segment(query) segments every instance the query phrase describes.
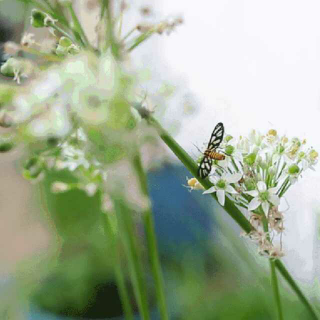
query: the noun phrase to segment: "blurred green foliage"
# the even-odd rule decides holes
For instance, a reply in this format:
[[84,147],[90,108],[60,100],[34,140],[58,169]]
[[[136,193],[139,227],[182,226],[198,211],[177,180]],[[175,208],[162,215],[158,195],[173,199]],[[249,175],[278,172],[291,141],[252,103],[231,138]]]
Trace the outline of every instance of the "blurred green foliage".
[[106,240],[101,223],[100,194],[90,197],[83,191],[79,190],[72,190],[68,192],[59,194],[54,194],[50,191],[51,185],[55,180],[60,180],[72,183],[77,181],[66,169],[62,171],[53,173],[47,173],[43,182],[41,182],[41,205],[46,207],[48,212],[48,217],[54,229],[60,248],[57,258],[57,264],[51,271],[48,277],[42,282],[34,296],[34,300],[39,306],[51,311],[58,312],[67,308],[73,313],[78,313],[85,309],[90,301],[94,296],[96,286],[102,283],[113,282],[112,275],[112,262],[108,258],[110,250],[109,245]]

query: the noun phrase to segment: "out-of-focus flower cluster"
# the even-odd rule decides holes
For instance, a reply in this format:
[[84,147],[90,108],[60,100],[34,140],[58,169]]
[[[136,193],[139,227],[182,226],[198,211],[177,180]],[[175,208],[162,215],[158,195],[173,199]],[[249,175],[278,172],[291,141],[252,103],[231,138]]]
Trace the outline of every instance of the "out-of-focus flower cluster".
[[[220,161],[214,160],[209,180],[212,182],[213,186],[202,193],[216,193],[219,202],[223,207],[226,196],[233,201],[236,205],[244,209],[255,230],[246,235],[257,244],[262,255],[275,258],[283,255],[282,250],[273,244],[276,235],[281,235],[284,229],[284,220],[283,213],[279,209],[280,201],[290,187],[300,179],[304,171],[314,168],[318,160],[318,153],[312,147],[308,147],[305,140],[294,138],[289,139],[285,136],[279,136],[276,130],[269,130],[264,136],[256,131],[252,131],[249,136],[236,139],[231,136],[226,136],[219,149],[225,154],[225,160]],[[200,189],[198,181],[194,178],[188,181],[189,189]]]
[[[90,9],[100,9],[100,17],[97,22],[97,39],[89,40],[75,13],[72,1],[60,1],[61,7],[55,12],[51,6],[46,13],[40,8],[31,9],[30,24],[33,28],[43,28],[44,39],[29,32],[23,33],[20,43],[8,42],[4,44],[5,59],[0,69],[2,76],[13,79],[10,84],[0,85],[0,126],[6,129],[0,137],[0,152],[6,152],[16,147],[24,147],[29,153],[23,164],[23,174],[26,179],[37,183],[48,171],[69,170],[77,182],[56,181],[52,186],[52,191],[56,193],[65,192],[75,188],[83,189],[91,197],[98,191],[105,192],[107,184],[112,185],[111,181],[107,181],[108,172],[115,170],[118,161],[132,158],[137,148],[144,147],[154,134],[137,125],[141,117],[133,107],[138,104],[150,112],[146,97],[142,98],[141,88],[137,82],[138,76],[129,63],[129,52],[154,33],[170,32],[178,25],[182,23],[182,19],[167,19],[154,25],[151,29],[141,29],[137,23],[129,34],[121,36],[122,14],[126,7],[122,6],[109,12],[106,5],[99,1],[91,1]],[[108,13],[118,17],[112,26]]]

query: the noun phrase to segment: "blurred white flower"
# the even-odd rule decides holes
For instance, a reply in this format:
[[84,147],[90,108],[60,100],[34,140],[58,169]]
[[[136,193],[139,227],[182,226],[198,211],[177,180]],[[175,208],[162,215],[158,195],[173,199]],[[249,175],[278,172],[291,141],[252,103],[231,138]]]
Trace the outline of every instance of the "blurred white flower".
[[58,181],[57,181],[53,183],[52,183],[51,187],[51,191],[54,193],[60,193],[65,192],[69,190],[70,190],[70,188],[68,184]]

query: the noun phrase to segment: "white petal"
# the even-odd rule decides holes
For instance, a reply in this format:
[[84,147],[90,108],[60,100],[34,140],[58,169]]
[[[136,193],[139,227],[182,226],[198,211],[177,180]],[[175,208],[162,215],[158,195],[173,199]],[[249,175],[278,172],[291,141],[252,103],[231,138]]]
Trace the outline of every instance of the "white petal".
[[269,187],[268,192],[274,194],[276,193],[278,188],[276,187],[272,188],[270,188]]
[[202,193],[205,194],[216,192],[216,188],[213,186],[207,190]]
[[258,190],[261,192],[263,192],[267,190],[267,189],[266,185],[264,181],[259,181],[257,184]]
[[238,193],[232,186],[228,185],[227,184],[225,191],[232,194],[237,194]]
[[253,198],[249,204],[248,206],[248,210],[251,211],[256,210],[254,209],[258,208],[261,203],[259,199],[257,198]]
[[228,167],[229,161],[227,157],[226,156],[225,160],[223,160],[219,161],[219,166],[223,167],[225,169]]
[[226,181],[230,183],[235,183],[239,181],[241,179],[242,175],[241,173],[237,173],[233,174],[227,174],[225,177]]
[[268,215],[270,205],[269,204],[267,201],[263,201],[265,202],[262,202],[262,208],[266,216]]
[[214,175],[210,175],[209,178],[210,182],[214,184],[218,183],[217,182],[220,178]]
[[224,206],[225,200],[225,191],[223,190],[217,190],[217,195],[219,203],[223,206]]
[[270,195],[269,197],[269,201],[274,205],[276,206],[279,205],[280,201],[280,198],[278,196],[274,195]]
[[251,191],[247,191],[243,193],[248,194],[254,197],[256,197],[260,194],[259,193],[257,190],[253,190]]

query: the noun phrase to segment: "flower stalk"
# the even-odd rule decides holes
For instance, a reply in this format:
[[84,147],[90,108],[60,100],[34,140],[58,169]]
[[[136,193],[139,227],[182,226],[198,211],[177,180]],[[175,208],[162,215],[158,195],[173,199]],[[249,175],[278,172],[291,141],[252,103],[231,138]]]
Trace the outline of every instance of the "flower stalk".
[[112,228],[110,219],[110,215],[115,214],[112,212],[106,212],[102,217],[103,221],[102,221],[107,240],[110,245],[111,254],[113,259],[115,276],[124,312],[125,320],[133,320],[133,313],[128,292],[127,287],[125,283],[125,278],[123,272],[123,270],[119,253],[120,238],[118,234]]
[[283,320],[283,315],[280,296],[279,290],[278,281],[275,268],[275,262],[273,259],[269,259],[270,268],[271,272],[271,279],[273,291],[274,296],[277,309],[278,317],[279,320]]
[[74,33],[75,37],[79,40],[84,47],[89,49],[91,46],[89,41],[85,33],[77,16],[72,5],[73,4],[71,4],[67,6],[67,7],[71,15],[74,26]]
[[131,211],[124,201],[124,198],[121,194],[117,193],[112,195],[112,199],[119,223],[119,227],[122,239],[125,246],[126,254],[128,259],[129,267],[131,271],[132,282],[140,313],[143,320],[150,320],[151,318],[149,309],[148,304],[146,283],[144,275],[141,256],[135,233],[134,226],[135,225],[133,220]]
[[[147,209],[143,214],[143,218],[144,226],[147,242],[148,251],[151,264],[152,272],[154,278],[156,294],[161,318],[163,320],[169,320],[165,294],[163,277],[158,253],[156,234],[155,233],[153,217],[151,209]],[[147,181],[146,175],[142,165],[141,160],[140,154],[137,153],[133,159],[133,166],[138,177],[139,182],[141,190],[144,196],[149,197]]]

